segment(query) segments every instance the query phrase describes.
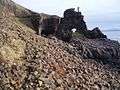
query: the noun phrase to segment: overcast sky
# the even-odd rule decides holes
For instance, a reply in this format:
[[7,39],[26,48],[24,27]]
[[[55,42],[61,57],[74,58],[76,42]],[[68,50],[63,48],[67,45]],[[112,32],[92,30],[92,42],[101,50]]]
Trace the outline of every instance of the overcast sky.
[[[77,8],[79,6],[81,11],[85,17],[86,23],[87,21],[87,27],[88,25],[89,29],[91,29],[97,26],[98,28],[99,26],[102,30],[107,29],[120,29],[120,0],[12,0],[23,6],[37,12],[42,13],[53,14],[57,15],[62,16],[63,13],[65,9],[72,8],[70,7]],[[120,38],[120,35],[119,36]]]
[[119,0],[12,0],[26,7],[39,12],[44,12],[48,13],[61,15],[63,10],[68,8],[75,7],[79,6],[83,12],[95,14],[97,13],[114,12],[119,12],[120,8],[119,6],[120,2]]
[[[100,27],[103,28],[109,28],[109,26],[102,26],[99,24],[105,24],[107,23],[108,25],[108,22],[114,24],[112,23],[116,23],[120,22],[120,20],[118,19],[120,16],[120,8],[119,3],[120,5],[120,0],[12,0],[20,4],[25,7],[37,12],[38,12],[42,13],[40,12],[51,14],[58,14],[56,15],[62,16],[63,13],[65,9],[73,7],[76,8],[78,6],[79,6],[81,11],[82,11],[83,15],[85,15],[85,18],[89,25],[89,23],[92,24],[88,26],[92,26],[91,27],[96,25]],[[118,25],[115,27],[117,28],[120,26]],[[95,25],[93,25],[94,23]]]

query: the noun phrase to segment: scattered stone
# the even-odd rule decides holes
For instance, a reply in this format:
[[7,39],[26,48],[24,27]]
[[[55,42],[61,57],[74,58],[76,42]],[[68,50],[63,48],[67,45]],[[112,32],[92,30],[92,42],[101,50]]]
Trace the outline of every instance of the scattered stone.
[[36,71],[33,73],[36,75],[38,75],[38,72]]
[[[15,3],[10,0],[1,0],[0,5],[2,4],[4,8],[1,13],[1,9],[0,11],[0,48],[1,52],[0,59],[0,90],[50,90],[48,89],[55,90],[70,90],[68,89],[77,90],[90,90],[92,88],[97,89],[98,87],[102,90],[102,88],[106,90],[108,89],[115,90],[119,90],[120,88],[120,52],[120,45],[118,42],[110,40],[106,38],[89,39],[85,37],[75,37],[77,38],[72,37],[69,42],[65,42],[55,37],[53,38],[45,38],[35,34],[34,29],[31,29],[31,24],[27,25],[22,21],[24,17],[26,22],[30,21],[28,17],[32,17],[26,12],[32,12],[24,8],[15,4]],[[63,17],[63,23],[68,23],[69,20],[64,20],[66,18],[67,18],[76,15],[81,17],[78,18],[82,20],[82,16],[80,12],[77,12],[71,9],[65,13],[65,18]],[[73,27],[72,25],[68,25],[65,34],[69,33],[70,35],[72,34],[68,32],[70,28],[68,27]],[[85,23],[81,22],[83,26],[78,32],[81,33],[85,24]],[[17,15],[22,14],[21,17],[16,16],[16,10],[18,13]],[[52,22],[50,16],[47,22],[49,21]],[[1,1],[5,3],[4,5]],[[107,64],[103,64],[103,62],[106,63]],[[75,19],[75,23],[77,23]],[[63,29],[65,30],[65,26]],[[47,16],[42,15],[45,17]],[[86,58],[85,60],[84,55]]]
[[39,81],[39,86],[42,86],[43,82],[41,81]]

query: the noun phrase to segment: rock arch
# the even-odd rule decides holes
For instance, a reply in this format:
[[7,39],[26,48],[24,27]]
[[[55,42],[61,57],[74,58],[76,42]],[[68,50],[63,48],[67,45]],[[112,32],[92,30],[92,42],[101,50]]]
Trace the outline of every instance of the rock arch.
[[74,8],[70,8],[72,9],[67,9],[64,13],[63,19],[62,17],[61,19],[61,23],[60,21],[59,29],[57,33],[57,36],[63,40],[65,41],[69,41],[72,37],[72,32],[73,34],[72,29],[76,29],[76,33],[77,32],[81,33],[86,31],[87,29],[86,22],[85,24],[84,17],[81,13],[82,12],[76,12]]

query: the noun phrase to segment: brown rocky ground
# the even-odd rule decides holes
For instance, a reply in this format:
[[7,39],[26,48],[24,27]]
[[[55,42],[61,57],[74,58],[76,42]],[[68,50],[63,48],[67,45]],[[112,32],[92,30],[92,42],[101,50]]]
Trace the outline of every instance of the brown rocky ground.
[[[46,38],[36,35],[34,30],[24,24],[19,20],[20,18],[15,17],[14,13],[9,10],[8,9],[9,8],[4,7],[1,12],[2,13],[0,17],[0,90],[120,90],[120,72],[119,68],[113,67],[112,68],[110,64],[104,64],[94,59],[83,59],[82,55],[78,54],[77,52],[74,56],[74,54],[69,52],[68,49],[70,49],[74,48],[73,46],[69,44],[55,38],[54,37],[50,38]],[[6,13],[6,8],[9,11],[7,12]],[[8,1],[10,0],[6,0],[4,1]]]

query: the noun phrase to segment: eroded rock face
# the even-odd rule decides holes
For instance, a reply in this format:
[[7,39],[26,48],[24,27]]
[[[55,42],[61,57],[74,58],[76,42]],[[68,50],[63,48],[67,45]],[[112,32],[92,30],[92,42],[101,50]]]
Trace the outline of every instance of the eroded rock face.
[[72,9],[68,9],[64,12],[64,16],[65,17],[61,18],[58,30],[56,34],[58,37],[59,38],[65,41],[70,41],[72,37],[73,32],[72,29],[76,29],[76,32],[83,35],[87,38],[91,39],[102,38],[107,38],[106,35],[103,34],[98,27],[94,28],[91,32],[91,30],[87,30],[87,26],[85,20],[84,22],[84,17],[81,13],[81,12],[78,11],[77,13],[74,8],[70,8]]
[[77,12],[73,9],[67,9],[64,13],[64,14],[63,18],[57,17],[59,16],[52,15],[40,14],[32,13],[31,21],[33,24],[34,29],[37,31],[37,34],[41,35],[45,36],[43,35],[47,36],[51,34],[56,36],[60,39],[64,40],[65,41],[69,41],[72,37],[72,29],[75,28],[76,30],[76,32],[82,33],[86,31],[87,29],[87,27],[82,15],[81,12]]
[[[67,9],[64,13],[64,19],[63,23],[67,24],[69,29],[72,30],[70,29],[76,28],[77,30],[77,32],[79,32],[87,30],[87,28],[86,24],[84,20],[84,16],[80,13],[82,12],[78,12],[74,10],[76,9],[72,8],[71,9]],[[61,21],[61,23],[62,23],[62,22]]]
[[85,22],[83,18],[84,16],[80,13],[82,12],[76,12],[74,8],[70,8],[72,9],[67,9],[64,13],[64,17],[62,18],[61,19],[58,32],[57,35],[59,37],[63,40],[65,41],[69,41],[72,37],[72,29],[74,29],[75,28],[77,33],[78,31],[79,33],[84,32],[87,30],[87,27]]
[[92,39],[101,38],[107,38],[106,35],[105,35],[101,32],[99,28],[95,28],[92,30],[87,30],[87,26],[85,20],[84,22],[84,17],[81,13],[81,12],[78,11],[78,12],[73,8],[65,10],[64,14],[62,18],[59,17],[54,15],[40,14],[32,12],[31,11],[31,16],[30,16],[32,24],[33,24],[34,29],[38,35],[47,36],[51,35],[51,34],[64,41],[68,41],[67,42],[71,40],[73,32],[72,29],[76,29],[76,33],[77,32],[83,35],[88,38]]
[[41,30],[41,35],[46,35],[47,36],[51,34],[54,35],[55,33],[56,31],[57,33],[59,22],[59,17],[55,16],[50,16],[50,17],[43,20],[44,21],[40,23],[41,27],[40,25],[39,30],[42,28],[44,30]]
[[31,20],[31,21],[35,30],[38,35],[47,36],[51,34],[54,35],[55,33],[58,29],[59,21],[60,21],[60,17],[53,15],[42,14],[41,12],[41,14],[33,13],[32,14],[31,18],[30,16]]

